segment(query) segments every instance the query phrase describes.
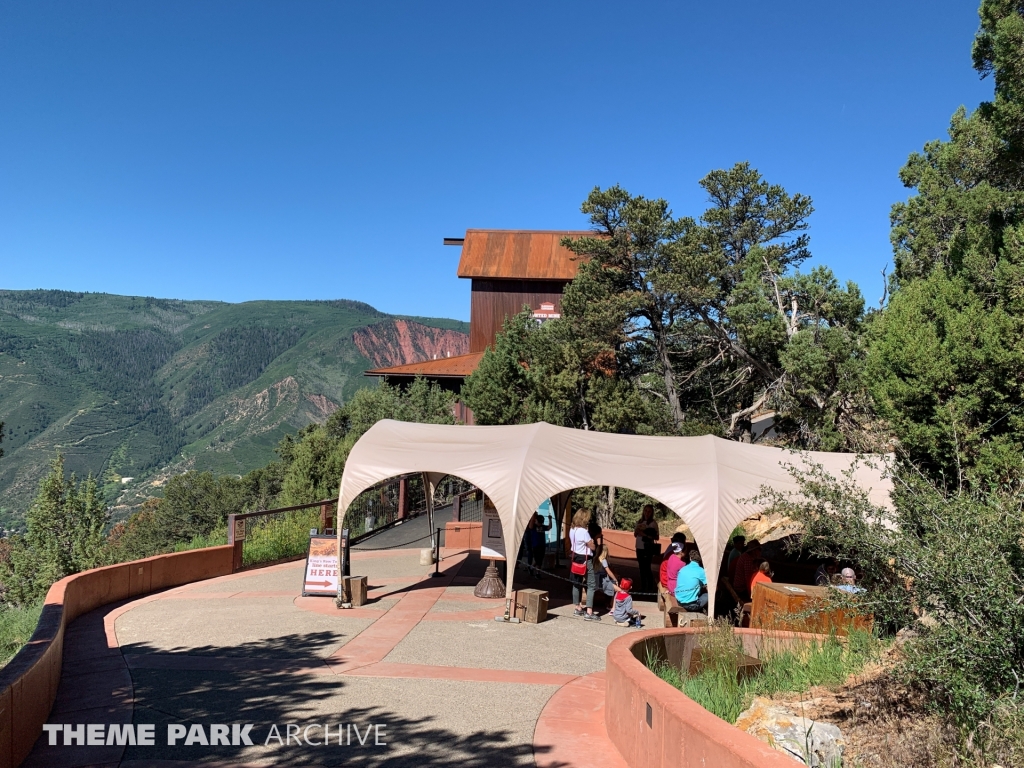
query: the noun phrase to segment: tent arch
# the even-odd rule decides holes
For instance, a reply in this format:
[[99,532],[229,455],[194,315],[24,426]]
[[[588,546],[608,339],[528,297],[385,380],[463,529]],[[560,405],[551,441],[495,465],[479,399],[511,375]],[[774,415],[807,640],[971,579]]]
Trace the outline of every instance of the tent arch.
[[[683,512],[676,509],[668,502],[659,497],[658,493],[649,491],[639,487],[611,482],[598,483],[594,482],[587,485],[613,485],[617,488],[629,490],[642,494],[652,499],[671,511],[694,532],[693,525],[688,517],[693,515],[692,511]],[[702,554],[706,552],[717,552],[721,561],[721,555],[724,550],[724,540],[720,549],[714,541],[705,536],[698,538],[695,533],[694,539],[698,549]],[[709,605],[717,588],[717,575],[712,585],[710,574],[708,578],[709,600]],[[568,493],[581,487],[587,487],[578,485],[571,488],[563,488],[555,493]],[[546,496],[537,501],[537,506],[551,496]],[[525,532],[525,524],[520,535],[520,541]],[[718,565],[715,565],[715,572],[717,573]],[[703,567],[707,568],[706,561]],[[731,528],[726,533],[731,532]]]
[[339,509],[346,509],[359,492],[390,476],[419,471],[433,477],[431,488],[447,473],[461,477],[482,489],[498,510],[511,569],[507,583],[507,598],[511,597],[515,559],[528,519],[541,502],[569,489],[595,485],[611,485],[632,489],[657,499],[688,524],[703,555],[708,578],[710,610],[714,611],[714,599],[725,538],[740,521],[764,508],[751,501],[765,484],[786,493],[800,491],[787,466],[800,460],[820,465],[835,477],[847,472],[877,506],[888,507],[892,485],[879,468],[855,463],[857,455],[814,452],[797,453],[779,448],[739,443],[708,435],[697,437],[658,437],[601,433],[562,428],[541,422],[527,425],[501,426],[433,425],[381,420],[355,443],[345,464],[339,495]]

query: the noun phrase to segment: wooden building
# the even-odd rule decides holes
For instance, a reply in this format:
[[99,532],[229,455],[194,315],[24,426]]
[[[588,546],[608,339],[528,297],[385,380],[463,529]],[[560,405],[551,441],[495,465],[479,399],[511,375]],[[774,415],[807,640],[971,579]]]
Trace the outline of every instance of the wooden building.
[[578,237],[592,233],[575,231],[476,230],[467,230],[464,238],[445,238],[445,244],[462,247],[457,277],[471,280],[470,331],[469,354],[367,371],[365,375],[382,377],[391,384],[405,385],[418,376],[435,381],[446,389],[458,392],[464,379],[477,367],[486,349],[493,344],[506,319],[519,313],[526,305],[538,322],[560,317],[562,295],[565,287],[576,275],[580,260],[559,243],[564,236]]

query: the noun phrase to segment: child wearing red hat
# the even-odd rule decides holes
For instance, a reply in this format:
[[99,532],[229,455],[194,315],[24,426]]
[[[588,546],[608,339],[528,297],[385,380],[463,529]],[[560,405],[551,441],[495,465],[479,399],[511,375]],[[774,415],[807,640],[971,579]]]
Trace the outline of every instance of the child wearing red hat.
[[612,618],[618,626],[633,626],[640,627],[640,615],[638,611],[633,608],[633,602],[629,592],[632,586],[632,581],[628,578],[624,578],[620,580],[620,591],[616,593],[612,614]]

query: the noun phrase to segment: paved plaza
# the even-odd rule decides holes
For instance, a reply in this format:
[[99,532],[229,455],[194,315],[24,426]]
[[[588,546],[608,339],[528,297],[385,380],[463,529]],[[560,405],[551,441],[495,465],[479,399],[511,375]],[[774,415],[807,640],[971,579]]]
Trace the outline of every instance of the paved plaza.
[[[520,586],[551,590],[550,619],[540,625],[495,623],[505,601],[477,599],[472,593],[483,567],[473,554],[445,551],[441,578],[431,578],[432,567],[420,566],[418,549],[353,552],[352,574],[369,576],[369,605],[348,610],[337,609],[329,597],[300,597],[304,562],[294,562],[208,580],[99,609],[75,622],[66,634],[63,676],[50,723],[155,723],[155,746],[48,746],[44,734],[24,766],[121,766],[125,768],[171,768],[184,765],[395,766],[576,766],[620,768],[625,764],[606,737],[603,724],[605,648],[614,639],[631,630],[615,626],[607,615],[600,623],[573,618],[565,582],[525,578]],[[166,745],[167,724],[213,724],[252,723],[252,746]],[[330,725],[331,745],[265,743],[274,724],[285,741],[290,723],[312,742],[322,741],[323,724]],[[654,604],[639,604],[647,615],[656,615]],[[343,726],[343,745],[336,744],[337,725]]]

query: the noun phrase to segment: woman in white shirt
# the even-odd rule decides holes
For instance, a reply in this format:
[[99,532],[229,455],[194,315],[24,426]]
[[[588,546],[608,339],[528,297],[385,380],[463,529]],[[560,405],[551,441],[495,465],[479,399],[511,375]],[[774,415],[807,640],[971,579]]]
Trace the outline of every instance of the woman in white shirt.
[[[571,577],[573,593],[574,615],[583,616],[585,620],[599,621],[600,617],[594,613],[593,606],[596,582],[593,559],[595,544],[588,530],[592,514],[588,511],[581,509],[574,514],[569,535],[571,554]],[[585,581],[586,585],[586,609],[584,609],[582,590]]]

